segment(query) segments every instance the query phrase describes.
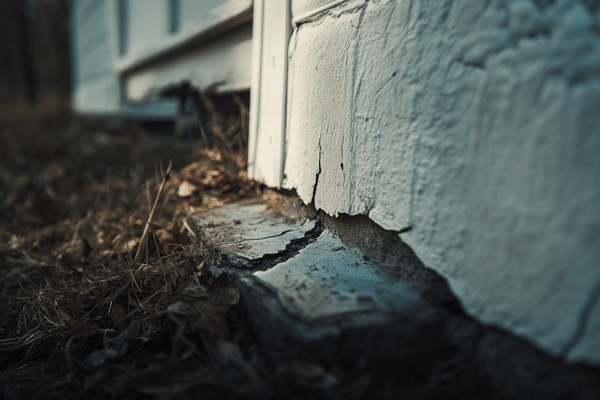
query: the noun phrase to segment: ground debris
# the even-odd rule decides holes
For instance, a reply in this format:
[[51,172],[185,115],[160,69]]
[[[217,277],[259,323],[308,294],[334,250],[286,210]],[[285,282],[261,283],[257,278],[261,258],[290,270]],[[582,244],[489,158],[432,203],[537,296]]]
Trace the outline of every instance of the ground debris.
[[[241,350],[235,351],[228,323],[229,311],[239,303],[239,290],[225,280],[205,289],[201,261],[192,257],[193,238],[182,217],[192,210],[260,195],[259,185],[245,177],[245,154],[185,145],[169,137],[148,137],[140,128],[108,133],[75,121],[72,128],[45,132],[25,128],[0,131],[0,291],[0,390],[7,398],[104,397],[119,394],[141,393],[166,398],[199,386],[211,387],[204,392],[217,395],[234,392],[223,376],[223,363],[246,367]],[[185,196],[178,196],[178,188],[185,182],[198,182],[202,189]],[[160,179],[169,158],[173,166],[168,179]],[[183,313],[183,304],[194,311]]]

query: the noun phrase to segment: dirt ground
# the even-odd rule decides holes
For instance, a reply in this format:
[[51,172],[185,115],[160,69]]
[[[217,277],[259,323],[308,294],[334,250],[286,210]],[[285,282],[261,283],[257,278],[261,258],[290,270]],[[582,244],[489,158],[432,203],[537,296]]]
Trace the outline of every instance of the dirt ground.
[[239,199],[261,196],[261,187],[246,177],[244,146],[247,136],[247,108],[232,117],[216,116],[210,126],[223,139],[210,150],[169,136],[151,135],[139,123],[74,119],[60,126],[32,124],[0,129],[0,285],[0,392],[8,399],[35,398],[188,397],[213,398],[255,392],[255,376],[247,371],[232,373],[221,366],[222,358],[235,353],[243,360],[239,346],[244,330],[232,331],[231,324],[243,324],[235,319],[240,295],[235,287],[221,280],[210,287],[202,298],[194,298],[192,310],[182,306],[190,302],[185,286],[202,281],[201,261],[190,256],[195,241],[182,217],[191,209],[221,205]]
[[142,399],[301,398],[357,399],[362,398],[444,399],[523,398],[597,398],[593,386],[599,372],[583,366],[568,367],[502,332],[479,326],[454,310],[447,328],[455,343],[434,358],[401,365],[367,365],[362,361],[321,364],[294,359],[284,363],[271,362],[258,345],[237,287],[222,278],[207,286],[207,272],[193,251],[198,242],[184,218],[190,210],[223,205],[240,200],[259,199],[269,190],[246,177],[245,146],[247,142],[248,110],[245,102],[230,98],[229,107],[233,112],[210,115],[206,127],[214,141],[207,149],[205,140],[183,142],[170,135],[149,134],[156,126],[124,121],[99,121],[71,118],[59,124],[23,124],[0,130],[0,391],[5,399],[97,398]]

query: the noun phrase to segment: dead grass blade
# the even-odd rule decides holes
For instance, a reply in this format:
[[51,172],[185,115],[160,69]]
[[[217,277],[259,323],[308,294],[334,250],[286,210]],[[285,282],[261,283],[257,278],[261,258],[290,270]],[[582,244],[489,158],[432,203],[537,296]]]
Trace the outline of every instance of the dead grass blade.
[[144,229],[137,251],[136,255],[133,261],[134,263],[138,263],[141,261],[142,253],[142,248],[145,246],[147,250],[147,239],[150,227],[160,196],[164,188],[166,183],[170,177],[170,173],[172,166],[172,160],[170,160],[166,172],[162,176],[162,181],[157,194],[152,208]]

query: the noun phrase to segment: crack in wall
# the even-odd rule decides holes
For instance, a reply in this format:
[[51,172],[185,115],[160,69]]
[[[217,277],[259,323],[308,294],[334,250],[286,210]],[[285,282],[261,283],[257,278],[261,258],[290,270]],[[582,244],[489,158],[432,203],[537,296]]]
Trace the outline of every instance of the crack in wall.
[[313,185],[312,202],[313,205],[316,209],[316,197],[317,187],[319,179],[321,172],[321,155],[322,151],[321,146],[321,140],[322,136],[320,135],[319,134],[318,151],[319,155],[318,156],[318,171],[316,174],[314,186]]
[[284,236],[286,234],[290,232],[298,231],[300,229],[288,229],[278,234],[256,238],[247,239],[243,239],[227,241],[220,242],[220,244],[236,244],[254,241],[257,241],[267,239]]

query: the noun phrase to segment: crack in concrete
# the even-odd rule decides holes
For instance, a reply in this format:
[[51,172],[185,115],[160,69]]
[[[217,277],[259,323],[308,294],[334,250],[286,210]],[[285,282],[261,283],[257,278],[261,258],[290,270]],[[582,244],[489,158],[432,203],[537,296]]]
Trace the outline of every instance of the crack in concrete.
[[[234,281],[240,277],[250,275],[255,272],[267,270],[278,264],[286,261],[295,256],[304,248],[315,241],[322,233],[321,222],[317,220],[314,228],[305,233],[303,237],[290,240],[284,249],[271,254],[265,254],[259,258],[253,259],[248,259],[244,257],[224,253],[218,248],[213,248],[214,255],[210,258],[214,259],[208,264],[209,280],[209,284],[221,276],[225,275]],[[249,265],[240,265],[242,264],[251,264]],[[282,236],[276,235],[272,237]]]
[[261,240],[278,237],[282,236],[290,232],[296,231],[300,229],[290,229],[285,231],[284,231],[279,234],[256,238],[227,241],[220,242],[219,244],[234,244]]

